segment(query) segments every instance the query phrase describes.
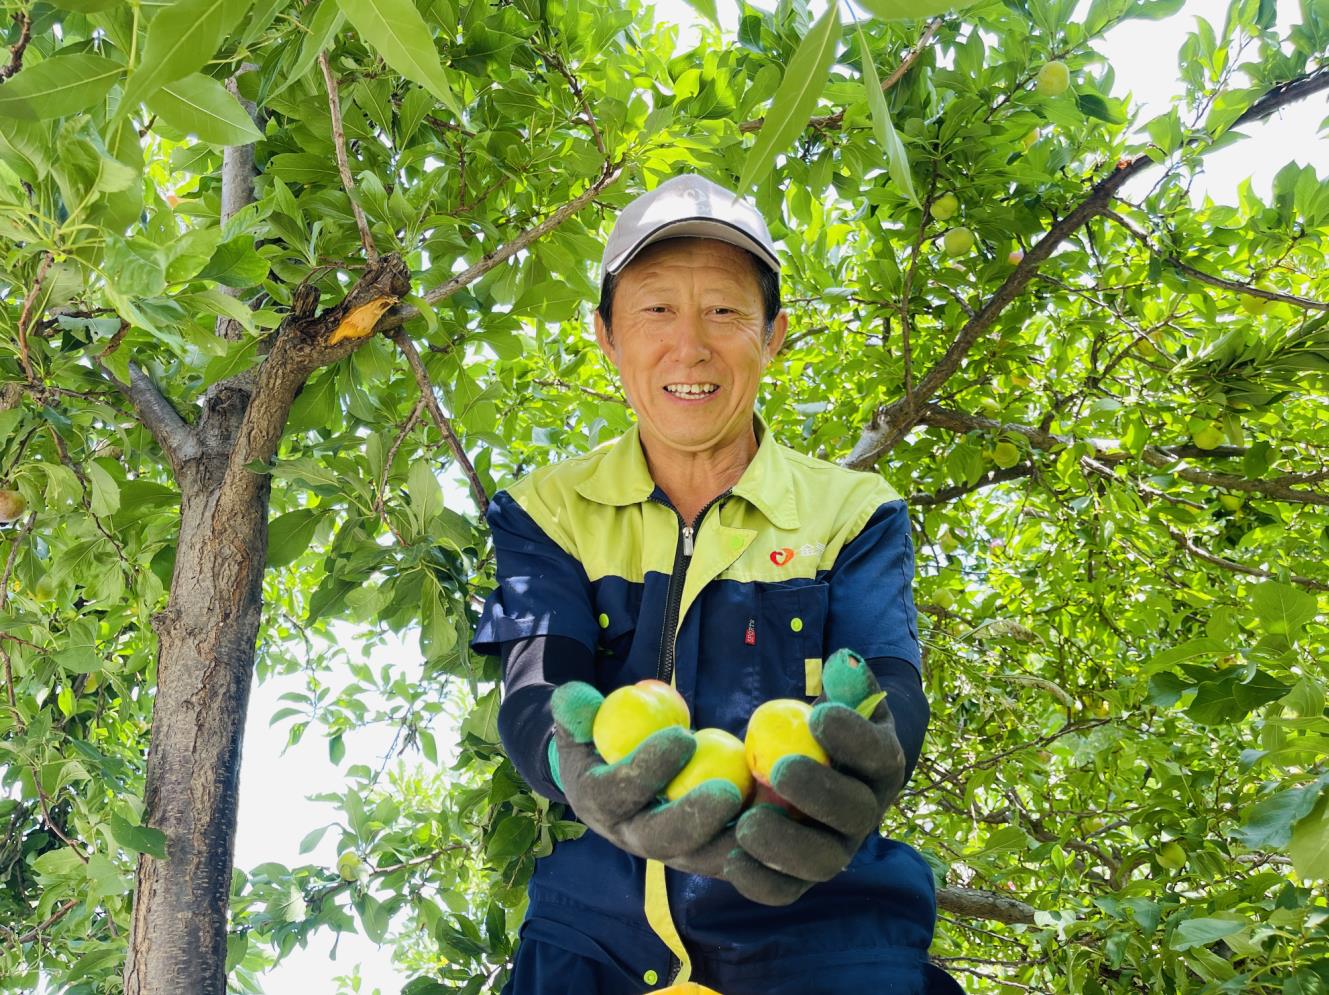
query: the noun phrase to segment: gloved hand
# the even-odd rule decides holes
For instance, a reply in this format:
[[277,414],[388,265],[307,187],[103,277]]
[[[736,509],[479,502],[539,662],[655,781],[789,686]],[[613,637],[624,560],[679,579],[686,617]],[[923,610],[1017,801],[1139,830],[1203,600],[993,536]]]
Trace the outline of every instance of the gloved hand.
[[720,779],[705,781],[673,802],[660,803],[658,797],[694,754],[697,745],[691,732],[677,725],[651,734],[630,754],[613,764],[606,764],[591,741],[594,717],[604,699],[598,690],[586,682],[574,681],[555,688],[551,701],[555,724],[555,745],[551,750],[551,770],[578,817],[597,833],[629,853],[693,873],[719,877],[727,855],[736,847],[733,826],[726,828],[742,808],[742,799],[735,785]]
[[832,654],[823,667],[823,694],[816,700],[809,722],[812,733],[830,758],[831,767],[799,754],[782,758],[772,770],[771,785],[775,792],[815,822],[799,822],[775,804],[761,803],[746,811],[735,826],[738,848],[727,858],[723,874],[747,899],[771,906],[792,903],[814,884],[831,879],[847,866],[870,832],[877,831],[885,813],[903,787],[906,761],[889,707],[870,668],[858,654],[844,648]]

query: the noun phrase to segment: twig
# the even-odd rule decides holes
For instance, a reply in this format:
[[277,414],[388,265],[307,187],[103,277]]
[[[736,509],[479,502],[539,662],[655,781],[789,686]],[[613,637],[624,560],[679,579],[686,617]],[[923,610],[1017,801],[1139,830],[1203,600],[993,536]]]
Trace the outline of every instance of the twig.
[[[408,419],[404,422],[386,456],[377,489],[377,495],[374,506],[375,513],[391,528],[385,515],[384,499],[389,471],[401,446],[406,438],[418,422],[426,403],[423,395],[417,402]],[[402,537],[398,536],[400,542]]]
[[41,934],[65,916],[79,904],[80,899],[70,899],[57,908],[46,920],[26,933],[17,936],[15,942],[20,945],[34,941],[40,938]]
[[1125,218],[1113,210],[1105,208],[1101,214],[1116,222],[1127,231],[1151,253],[1167,264],[1203,283],[1237,293],[1274,302],[1286,303],[1303,309],[1329,311],[1329,302],[1317,301],[1295,295],[1276,292],[1215,276],[1197,269],[1162,251],[1153,245],[1145,233],[1137,229]]
[[576,389],[590,396],[600,400],[618,403],[624,403],[622,396],[603,393],[582,385],[569,383],[560,379],[533,379],[531,383],[542,386],[566,389]]
[[11,52],[11,57],[8,65],[0,69],[0,81],[7,79],[15,74],[21,69],[24,52],[31,39],[31,20],[30,13],[25,10],[15,14],[15,18],[21,21],[20,35]]
[[[1168,532],[1178,544],[1195,556],[1229,571],[1267,579],[1279,579],[1278,575],[1233,561],[1209,552],[1196,545],[1191,538],[1169,527]],[[1290,575],[1288,579],[1293,583],[1315,590],[1329,591],[1329,584],[1298,575]]]
[[142,370],[135,363],[129,365],[130,385],[125,385],[112,375],[99,358],[94,357],[94,362],[115,387],[129,400],[142,424],[147,428],[162,448],[177,473],[183,463],[200,455],[201,447],[195,432],[179,415]]
[[38,796],[39,804],[47,824],[60,840],[70,847],[76,855],[86,865],[90,861],[77,843],[69,838],[53,819],[49,809],[49,800],[41,783],[41,775],[39,770],[34,766],[31,771]]
[[355,196],[353,179],[350,172],[345,147],[345,137],[336,80],[331,71],[326,51],[320,53],[318,59],[325,80],[330,108],[335,153],[342,184],[348,196],[368,262],[376,262],[378,256],[366,217]]
[[600,154],[604,157],[608,156],[604,142],[584,94],[576,78],[566,66],[558,54],[541,52],[542,56],[562,75],[580,104],[585,115],[585,123],[589,126]]
[[438,403],[434,387],[413,343],[403,331],[397,330],[391,337],[405,356],[414,374],[421,393],[421,398],[427,405],[436,426],[445,439],[457,462],[463,469],[470,483],[473,497],[482,516],[488,511],[488,498],[472,464],[447,418]]

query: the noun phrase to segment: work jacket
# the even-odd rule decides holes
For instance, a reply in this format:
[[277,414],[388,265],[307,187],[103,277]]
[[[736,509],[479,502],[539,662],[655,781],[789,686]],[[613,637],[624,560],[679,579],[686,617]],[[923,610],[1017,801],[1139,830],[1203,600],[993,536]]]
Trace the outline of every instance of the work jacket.
[[[753,416],[758,450],[735,486],[707,504],[694,522],[684,522],[649,474],[637,427],[589,453],[538,469],[494,497],[488,515],[496,552],[497,588],[487,597],[472,647],[490,655],[532,639],[555,648],[541,679],[506,686],[499,727],[516,766],[540,793],[565,801],[549,773],[546,752],[553,730],[547,701],[555,684],[585,679],[603,692],[650,677],[672,682],[690,706],[693,728],[718,727],[742,737],[751,711],[768,699],[791,697],[811,701],[820,693],[821,662],[837,648],[852,648],[875,667],[894,661],[917,689],[921,662],[912,588],[914,557],[905,502],[878,474],[852,471],[786,448]],[[762,977],[863,968],[863,980],[899,980],[874,991],[919,992],[936,919],[932,869],[908,843],[871,833],[846,870],[782,908],[747,901],[726,881],[684,873],[628,854],[590,830],[536,861],[522,935],[621,961],[649,981],[720,976],[739,977],[759,991]]]

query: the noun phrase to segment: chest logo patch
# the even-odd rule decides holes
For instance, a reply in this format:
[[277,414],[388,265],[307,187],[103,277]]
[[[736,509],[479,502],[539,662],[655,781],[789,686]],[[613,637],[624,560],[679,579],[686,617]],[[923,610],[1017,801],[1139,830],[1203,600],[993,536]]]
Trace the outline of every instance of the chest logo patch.
[[770,560],[777,566],[785,566],[798,556],[815,556],[819,558],[826,548],[824,543],[808,544],[804,545],[797,549],[785,547],[770,552]]

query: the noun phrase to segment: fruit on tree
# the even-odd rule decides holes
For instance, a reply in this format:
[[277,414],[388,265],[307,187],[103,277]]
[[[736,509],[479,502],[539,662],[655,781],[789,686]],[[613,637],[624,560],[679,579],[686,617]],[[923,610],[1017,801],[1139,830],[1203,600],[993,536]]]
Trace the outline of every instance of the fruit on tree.
[[803,755],[823,764],[829,764],[829,757],[813,735],[808,723],[812,710],[810,703],[795,699],[774,699],[762,703],[753,712],[749,720],[744,742],[747,764],[759,784],[769,786],[772,771],[778,760],[791,755]]
[[1276,302],[1265,298],[1247,295],[1243,295],[1240,302],[1241,309],[1250,316],[1261,316],[1267,314]]
[[948,192],[934,202],[931,208],[932,214],[937,220],[945,221],[955,216],[959,208],[959,202],[954,194]]
[[51,601],[55,596],[57,589],[55,582],[47,575],[42,575],[33,586],[31,594],[34,600],[40,603],[45,603]]
[[942,534],[939,540],[939,544],[942,550],[947,553],[952,553],[958,548],[959,542],[949,529]]
[[337,871],[342,880],[349,882],[353,882],[359,879],[363,865],[363,861],[356,853],[349,851],[339,855],[337,862]]
[[1036,76],[1035,89],[1040,95],[1049,96],[1058,96],[1062,94],[1068,89],[1070,81],[1070,71],[1064,62],[1054,60],[1043,65]]
[[695,733],[696,751],[682,770],[666,787],[665,794],[668,801],[674,801],[703,782],[718,777],[735,785],[745,803],[750,796],[754,785],[752,774],[747,765],[744,743],[729,732],[716,728],[704,728]]
[[1008,252],[1007,261],[1012,266],[1017,265],[1024,259],[1024,251],[1018,248]]
[[593,720],[592,737],[594,745],[606,762],[614,763],[631,753],[648,736],[667,727],[677,725],[687,728],[691,719],[687,705],[680,694],[669,685],[653,678],[615,689],[602,702]]
[[956,602],[954,593],[949,588],[943,588],[935,592],[934,598],[936,603],[941,609],[949,611],[953,608]]
[[1022,140],[1022,146],[1026,151],[1032,147],[1038,141],[1041,136],[1039,130],[1036,128],[1029,131]]
[[1242,496],[1237,494],[1221,493],[1218,497],[1219,502],[1222,507],[1229,511],[1237,511],[1242,507],[1244,500]]
[[1209,423],[1192,432],[1192,441],[1199,448],[1205,450],[1211,450],[1218,447],[1224,439],[1224,433],[1221,426],[1216,423]]
[[0,489],[0,523],[9,523],[19,518],[27,508],[27,501],[18,491],[10,489]]
[[1178,843],[1174,841],[1169,841],[1161,846],[1156,856],[1158,863],[1165,868],[1172,870],[1178,870],[1186,865],[1187,859],[1187,854],[1184,848]]
[[971,251],[975,243],[975,236],[969,228],[957,227],[947,231],[943,237],[943,248],[946,255],[953,257],[958,257]]
[[997,443],[993,450],[993,460],[1000,468],[1009,468],[1018,463],[1021,455],[1018,447],[1011,442],[1003,440]]

